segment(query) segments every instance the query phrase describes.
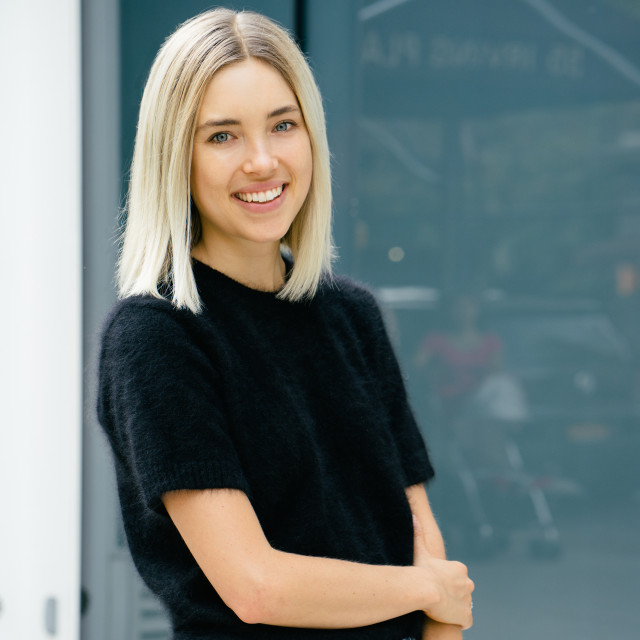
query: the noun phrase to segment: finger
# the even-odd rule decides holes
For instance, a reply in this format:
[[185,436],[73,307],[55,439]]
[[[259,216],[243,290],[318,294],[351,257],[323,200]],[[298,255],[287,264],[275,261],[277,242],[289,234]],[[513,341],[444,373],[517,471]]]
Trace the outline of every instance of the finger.
[[473,607],[473,600],[470,598],[469,604],[468,623],[467,625],[463,627],[465,630],[470,628],[473,624],[473,611],[472,613]]

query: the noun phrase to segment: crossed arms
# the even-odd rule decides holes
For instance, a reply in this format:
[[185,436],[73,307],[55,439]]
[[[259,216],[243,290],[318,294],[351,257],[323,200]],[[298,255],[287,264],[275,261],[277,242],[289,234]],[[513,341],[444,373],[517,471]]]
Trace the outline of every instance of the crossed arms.
[[456,638],[461,636],[461,629],[472,626],[471,593],[474,586],[462,564],[445,560],[444,546],[423,486],[415,485],[405,490],[415,519],[414,564],[409,567],[370,565],[332,559],[306,556],[275,550],[269,543],[247,496],[242,491],[226,489],[169,492],[162,497],[166,509],[198,564],[221,598],[244,622],[306,628],[345,628],[369,625],[420,610],[437,623],[425,625],[425,638],[434,639]]

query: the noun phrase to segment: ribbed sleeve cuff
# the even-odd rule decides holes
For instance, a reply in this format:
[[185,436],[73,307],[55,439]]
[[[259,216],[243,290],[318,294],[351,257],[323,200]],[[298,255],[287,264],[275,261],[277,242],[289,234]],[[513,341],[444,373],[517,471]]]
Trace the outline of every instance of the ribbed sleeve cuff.
[[427,454],[425,450],[419,449],[409,457],[403,461],[403,467],[405,475],[406,486],[427,482],[435,476],[435,472]]
[[232,464],[227,465],[218,463],[202,462],[195,461],[167,467],[158,467],[148,471],[140,483],[146,504],[152,509],[156,511],[162,507],[162,495],[170,491],[181,490],[199,490],[225,488],[241,490],[250,496],[250,490],[249,485],[242,471]]

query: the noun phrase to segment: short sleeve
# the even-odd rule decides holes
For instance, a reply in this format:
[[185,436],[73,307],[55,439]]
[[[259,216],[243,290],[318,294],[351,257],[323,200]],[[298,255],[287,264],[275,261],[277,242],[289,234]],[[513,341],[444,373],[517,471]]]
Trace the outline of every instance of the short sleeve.
[[435,473],[409,401],[403,376],[378,304],[371,292],[365,291],[368,301],[370,330],[372,334],[373,359],[376,364],[377,374],[384,403],[389,413],[394,439],[400,453],[407,486],[430,480]]
[[162,495],[168,491],[184,489],[237,488],[249,494],[249,488],[226,424],[224,407],[220,394],[220,377],[215,365],[199,343],[194,316],[190,312],[175,310],[165,301],[131,298],[120,303],[109,320],[104,331],[99,369],[98,416],[113,448],[117,465],[134,484],[140,497],[150,509],[160,510]]

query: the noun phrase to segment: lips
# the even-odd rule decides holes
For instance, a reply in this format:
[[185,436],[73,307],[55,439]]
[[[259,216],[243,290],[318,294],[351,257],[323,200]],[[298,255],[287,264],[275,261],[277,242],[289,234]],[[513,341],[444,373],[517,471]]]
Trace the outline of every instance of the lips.
[[272,188],[258,191],[244,191],[233,194],[235,198],[247,203],[268,203],[280,197],[286,186],[285,183]]

